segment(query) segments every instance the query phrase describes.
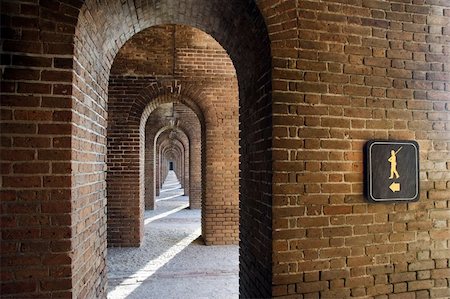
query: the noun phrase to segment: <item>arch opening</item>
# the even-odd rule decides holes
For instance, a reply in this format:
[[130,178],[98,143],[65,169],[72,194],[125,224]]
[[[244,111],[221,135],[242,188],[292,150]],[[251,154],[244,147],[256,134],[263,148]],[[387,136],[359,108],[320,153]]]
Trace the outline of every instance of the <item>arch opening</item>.
[[[145,175],[144,162],[146,142],[145,129],[149,116],[158,107],[167,106],[173,115],[166,115],[166,122],[172,125],[180,119],[175,119],[175,113],[191,119],[195,116],[201,122],[194,134],[196,142],[191,141],[192,148],[203,150],[200,176],[197,183],[190,186],[191,207],[203,209],[202,224],[203,235],[207,244],[221,244],[236,243],[238,238],[238,144],[238,87],[234,67],[228,55],[214,39],[201,31],[187,26],[173,25],[163,25],[149,28],[137,34],[125,44],[118,53],[112,66],[109,90],[110,98],[108,146],[112,154],[108,156],[108,163],[114,165],[118,159],[123,164],[123,154],[114,155],[114,148],[120,148],[139,163],[134,164],[133,172],[128,168],[115,172],[109,171],[107,181],[112,190],[121,190],[121,194],[111,193],[108,200],[111,204],[118,203],[118,208],[122,208],[122,203],[128,200],[131,206],[143,206]],[[227,205],[223,221],[235,221],[235,227],[230,223],[227,231],[218,229],[222,224],[214,222],[208,215],[217,214],[216,210],[223,210],[222,205]],[[130,221],[134,222],[135,231],[141,230],[139,235],[135,234],[132,242],[139,243],[142,237],[142,213],[130,215]],[[108,223],[114,224],[107,231],[124,236],[121,222],[117,223],[108,215]],[[157,195],[163,179],[160,171],[156,176],[157,181],[155,193]],[[110,246],[123,245],[123,240],[109,237]],[[162,40],[162,44],[155,44],[154,48],[141,48],[144,43],[152,44]],[[192,111],[181,111],[181,104],[187,106]],[[135,150],[139,145],[139,158]],[[140,68],[151,71],[150,75]],[[123,180],[125,171],[128,180]],[[131,226],[128,222],[125,231]],[[158,160],[156,165],[163,166]],[[140,203],[135,202],[138,197]],[[192,129],[191,124],[186,125]]]
[[[185,11],[185,7],[167,5],[171,0],[166,0],[161,6],[143,5],[139,7],[139,13],[128,8],[136,6],[136,0],[122,7],[123,1],[110,1],[107,6],[96,1],[87,1],[82,9],[76,35],[74,62],[77,68],[75,81],[78,89],[89,97],[74,96],[75,102],[79,103],[77,112],[84,116],[87,109],[96,111],[76,124],[82,129],[96,123],[99,116],[106,120],[106,105],[108,101],[108,127],[113,126],[122,129],[127,126],[134,137],[133,144],[128,144],[136,150],[143,151],[137,142],[145,137],[141,135],[140,124],[141,114],[138,110],[124,110],[113,116],[111,111],[126,103],[122,101],[112,102],[113,97],[120,96],[123,90],[110,88],[123,79],[114,74],[113,63],[119,50],[133,35],[153,26],[164,24],[183,24],[198,28],[214,37],[228,53],[237,73],[236,89],[239,90],[240,116],[241,130],[241,158],[241,209],[244,213],[241,217],[241,252],[248,252],[252,251],[251,238],[260,240],[262,259],[256,261],[252,254],[241,254],[241,293],[245,294],[254,279],[248,273],[255,272],[261,281],[271,280],[270,253],[271,244],[268,230],[271,226],[270,213],[261,213],[261,219],[254,219],[255,211],[259,211],[270,202],[270,135],[270,53],[267,32],[256,5],[252,2],[235,1],[225,8],[220,5],[212,5],[198,6],[190,2],[185,5],[194,9]],[[142,215],[144,208],[144,191],[142,182],[131,182],[131,177],[141,174],[139,154],[130,159],[121,182],[126,182],[130,198],[139,198],[138,204],[127,206],[127,211],[134,215]],[[179,90],[189,98],[201,99],[206,95],[178,79],[173,81],[171,86],[159,83],[145,91],[147,99],[156,94],[161,98]],[[128,218],[118,210],[114,212],[127,222],[124,226],[130,228],[128,232],[120,234],[122,238],[115,240],[123,246],[138,246],[143,234],[143,222],[141,216],[136,219]],[[224,124],[229,120],[223,111],[214,111],[214,113],[205,112],[205,137],[202,141],[208,151],[207,143],[214,139],[207,125],[218,119]],[[74,285],[75,293],[89,293],[92,288],[92,279],[99,276],[88,271],[81,283]],[[213,231],[203,236],[213,244],[227,242],[227,236]],[[219,169],[225,160],[216,159],[214,163],[206,165],[203,176],[208,176],[208,169]],[[113,197],[124,189],[107,188],[108,199]],[[108,148],[121,138],[113,134],[108,134]],[[213,184],[209,190],[208,185],[204,189],[205,197],[216,190]],[[255,223],[264,223],[262,231],[255,232],[253,228]],[[142,95],[135,103],[140,107],[147,102]],[[225,213],[235,213],[231,218],[238,222],[238,215],[230,209],[224,209]],[[259,294],[271,292],[267,289],[253,288]],[[238,240],[237,229],[231,233],[234,243]],[[208,15],[219,22],[211,22],[200,16]],[[224,155],[233,154],[226,145],[223,149]],[[100,265],[96,273],[102,272],[102,257],[98,256]],[[98,136],[105,136],[106,126],[104,125]],[[89,25],[91,18],[104,21]],[[94,251],[101,254],[104,242]],[[248,28],[249,35],[240,34],[244,28]],[[86,136],[86,142],[92,142],[93,136]],[[201,225],[205,228],[212,225],[206,221]],[[100,142],[104,159],[106,151]],[[205,210],[211,212],[215,211],[205,206]],[[75,158],[74,164],[83,163]],[[164,14],[168,7],[172,13]],[[229,131],[221,137],[229,137]],[[75,188],[83,188],[83,184],[79,184]],[[108,200],[108,212],[112,211]],[[88,260],[97,258],[93,254]],[[103,284],[99,282],[99,293]],[[126,124],[119,123],[126,118]],[[98,70],[107,70],[106,74]],[[129,22],[122,22],[127,17]],[[108,161],[113,158],[108,154]],[[80,257],[75,253],[75,259]]]
[[[190,189],[195,190],[197,186],[201,186],[201,173],[200,169],[201,159],[201,143],[200,139],[201,129],[201,125],[196,115],[189,107],[177,102],[160,104],[149,116],[146,121],[145,128],[141,125],[141,129],[145,129],[145,142],[141,140],[141,147],[145,148],[145,160],[140,162],[144,164],[145,204],[146,209],[155,209],[155,197],[159,195],[159,190],[162,184],[159,180],[157,168],[160,166],[158,162],[158,152],[156,149],[156,141],[161,134],[169,130],[181,141],[185,150],[183,153],[184,162],[181,166],[182,171],[178,177],[186,195],[190,195]],[[191,204],[194,199],[199,202],[200,198],[194,194],[190,198]],[[140,121],[144,122],[145,118]]]

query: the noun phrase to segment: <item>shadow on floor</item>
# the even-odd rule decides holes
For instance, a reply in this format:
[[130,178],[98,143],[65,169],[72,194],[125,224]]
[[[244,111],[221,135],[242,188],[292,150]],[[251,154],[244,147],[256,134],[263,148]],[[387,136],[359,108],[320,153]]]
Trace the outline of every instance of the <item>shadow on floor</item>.
[[177,184],[176,176],[169,173],[167,181],[168,189],[164,184],[160,197],[166,199],[158,201],[156,210],[145,212],[145,237],[143,245],[138,248],[109,248],[107,257],[109,286],[108,299],[123,298],[238,298],[238,246],[205,246],[200,234],[201,220],[200,210],[194,210],[188,209],[189,197],[177,195],[182,189],[173,187]]

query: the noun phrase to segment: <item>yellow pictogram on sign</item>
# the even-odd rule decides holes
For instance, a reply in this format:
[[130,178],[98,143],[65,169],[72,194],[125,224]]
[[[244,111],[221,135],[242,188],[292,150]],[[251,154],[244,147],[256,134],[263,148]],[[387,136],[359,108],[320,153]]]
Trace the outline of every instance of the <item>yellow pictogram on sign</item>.
[[[390,163],[391,164],[390,169],[390,175],[389,179],[396,179],[400,178],[400,176],[397,170],[397,155],[400,151],[402,148],[401,146],[397,151],[391,150],[391,155],[389,159],[388,160]],[[400,183],[394,182],[389,186],[389,188],[390,190],[395,193],[395,192],[399,192],[401,187]]]
[[400,151],[402,148],[401,146],[397,151],[391,150],[391,155],[389,159],[388,160],[391,164],[390,171],[390,175],[389,179],[394,179],[394,175],[396,179],[399,178],[400,178],[400,176],[397,170],[397,155]]

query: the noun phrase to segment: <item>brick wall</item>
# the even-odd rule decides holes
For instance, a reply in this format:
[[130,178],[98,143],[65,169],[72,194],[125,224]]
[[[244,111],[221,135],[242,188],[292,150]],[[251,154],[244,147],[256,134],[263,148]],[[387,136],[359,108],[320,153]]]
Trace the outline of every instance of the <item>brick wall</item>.
[[[391,298],[445,298],[450,296],[449,273],[449,221],[450,217],[449,110],[450,106],[449,79],[450,50],[449,46],[450,3],[443,1],[385,1],[363,0],[359,1],[260,1],[271,36],[273,61],[274,164],[273,191],[273,296],[299,295],[303,298],[346,298],[350,297]],[[414,139],[420,143],[421,174],[421,198],[418,203],[368,204],[363,197],[363,144],[370,139]]]
[[[53,6],[15,1],[1,1],[1,111],[0,120],[1,148],[0,152],[1,166],[0,194],[1,202],[1,235],[0,246],[1,258],[0,262],[1,280],[0,292],[4,298],[11,297],[24,298],[24,294],[39,294],[42,298],[52,296],[69,297],[74,271],[71,262],[77,258],[73,253],[76,229],[83,230],[73,226],[71,212],[79,207],[71,200],[75,178],[71,175],[74,166],[71,162],[73,155],[72,133],[75,128],[72,124],[72,75],[73,33],[78,10],[67,10],[67,5],[59,4]],[[55,20],[51,18],[52,14],[61,14],[58,29]],[[92,224],[92,229],[96,231],[96,224]],[[95,223],[102,222],[100,217]]]

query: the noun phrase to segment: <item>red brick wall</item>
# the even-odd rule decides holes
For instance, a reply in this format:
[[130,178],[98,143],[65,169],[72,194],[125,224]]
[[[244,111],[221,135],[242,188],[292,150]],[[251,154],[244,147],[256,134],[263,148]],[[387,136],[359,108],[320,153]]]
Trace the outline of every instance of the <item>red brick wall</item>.
[[[260,1],[272,39],[273,70],[274,156],[273,199],[273,296],[301,295],[305,298],[342,298],[355,297],[398,298],[445,298],[450,296],[449,273],[449,219],[450,215],[449,112],[450,105],[449,78],[449,43],[450,3],[443,1],[386,1],[365,0],[357,1]],[[363,145],[368,139],[414,139],[420,143],[421,174],[421,200],[417,203],[402,203],[368,204],[363,197]]]
[[[78,11],[69,9],[64,4],[46,5],[40,6],[33,2],[1,1],[1,105],[0,124],[1,146],[0,152],[1,168],[0,192],[1,204],[0,225],[1,229],[0,244],[1,259],[0,272],[1,281],[0,292],[2,297],[24,298],[25,294],[39,294],[43,298],[52,296],[69,297],[74,273],[71,262],[77,257],[73,255],[75,230],[70,212],[78,207],[72,200],[72,189],[75,179],[72,175],[73,168],[72,133],[75,128],[72,123],[72,75],[73,33]],[[55,15],[65,16],[57,21],[48,16]],[[91,227],[95,230],[95,224]]]

